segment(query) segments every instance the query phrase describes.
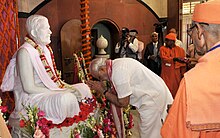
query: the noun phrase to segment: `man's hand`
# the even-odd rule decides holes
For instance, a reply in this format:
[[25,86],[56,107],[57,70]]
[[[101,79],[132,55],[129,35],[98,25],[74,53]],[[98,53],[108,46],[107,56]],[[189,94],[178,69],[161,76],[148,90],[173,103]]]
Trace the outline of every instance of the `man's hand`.
[[89,89],[94,90],[97,95],[97,96],[102,95],[105,90],[107,89],[104,83],[105,82],[100,81],[96,81],[88,80],[87,82],[86,80],[86,84],[91,88]]
[[178,58],[173,58],[173,62],[174,61],[181,63],[188,63],[189,61],[189,59],[187,58],[182,58],[176,57]]
[[157,59],[156,58],[156,56],[155,55],[151,55],[149,58],[153,60]]
[[179,61],[179,58],[173,58],[173,61]]

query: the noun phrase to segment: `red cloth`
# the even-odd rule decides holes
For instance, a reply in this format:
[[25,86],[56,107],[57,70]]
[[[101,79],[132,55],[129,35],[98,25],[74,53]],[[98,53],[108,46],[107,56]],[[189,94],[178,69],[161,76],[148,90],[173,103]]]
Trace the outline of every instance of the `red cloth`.
[[165,46],[162,46],[160,49],[160,55],[162,63],[161,63],[162,65],[161,76],[164,81],[168,87],[173,97],[174,98],[178,89],[179,85],[180,82],[182,77],[185,72],[186,64],[184,63],[175,62],[174,63],[173,58],[184,58],[185,56],[185,54],[184,49],[178,46],[172,47],[174,48],[169,48]]
[[77,63],[74,63],[73,70],[73,84],[79,83],[79,79],[78,72],[79,71],[77,65]]
[[[6,69],[9,63],[11,58],[16,51],[18,46],[20,45],[20,41],[18,17],[17,1],[15,0],[1,0],[0,3],[1,7],[0,10],[1,15],[0,13],[0,41],[1,45],[0,52],[0,77],[0,84],[2,84],[2,80],[4,76]],[[5,92],[1,94],[1,90],[0,92],[0,96],[2,96],[3,104],[4,105],[8,106],[9,110],[8,112],[11,113],[13,110],[15,105],[14,101],[13,94],[9,92]]]
[[[118,107],[111,103],[111,111],[113,114],[114,123],[115,123],[117,131],[119,138],[125,138],[125,129],[124,124],[123,113],[123,109],[119,107]],[[116,95],[117,95],[117,93],[111,80],[112,72],[112,60],[107,60],[106,63],[107,71],[110,82],[113,87],[112,88],[111,92]]]

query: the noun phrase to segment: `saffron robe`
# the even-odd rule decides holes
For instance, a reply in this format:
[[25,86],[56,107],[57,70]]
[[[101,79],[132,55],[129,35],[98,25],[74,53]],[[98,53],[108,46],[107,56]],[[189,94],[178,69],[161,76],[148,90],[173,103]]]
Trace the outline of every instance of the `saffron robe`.
[[196,137],[205,138],[220,138],[220,108],[219,103],[220,93],[219,88],[220,90],[220,76],[218,75],[220,68],[220,63],[219,59],[220,55],[220,48],[219,48],[204,55],[199,61],[194,68],[189,71],[185,74],[184,73],[184,78],[181,83],[176,96],[173,104],[171,108],[164,124],[161,130],[161,135],[165,138],[176,138],[174,137],[183,138],[192,138]]
[[10,132],[9,131],[3,118],[1,114],[0,116],[0,137],[3,138],[11,138]]
[[182,77],[186,70],[186,65],[185,63],[181,63],[174,61],[173,62],[173,58],[184,58],[185,56],[185,52],[183,48],[176,46],[172,48],[169,48],[165,46],[162,46],[160,49],[161,64],[162,68],[161,72],[161,76],[164,81],[168,87],[173,97],[174,98],[178,89],[180,81],[181,81]]

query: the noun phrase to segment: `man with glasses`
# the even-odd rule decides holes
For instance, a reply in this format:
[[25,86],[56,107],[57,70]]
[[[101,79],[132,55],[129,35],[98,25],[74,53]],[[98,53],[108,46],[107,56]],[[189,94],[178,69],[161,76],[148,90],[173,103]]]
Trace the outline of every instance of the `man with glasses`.
[[220,138],[220,108],[219,104],[220,94],[220,77],[219,73],[220,69],[220,20],[219,16],[220,8],[220,1],[218,0],[208,1],[208,2],[196,5],[193,16],[193,26],[191,34],[192,39],[194,44],[197,51],[205,54],[199,60],[196,66],[185,74],[182,80],[173,104],[171,108],[164,124],[161,131],[162,136],[166,138],[196,138],[200,137],[205,138]]
[[[196,50],[195,45],[193,42],[188,46],[187,51],[187,58],[188,56],[187,60],[188,58],[187,66],[187,70],[189,70],[193,68],[198,62],[199,58],[203,56],[205,52],[203,51],[205,50],[200,51]],[[193,28],[196,26],[194,25],[193,25],[187,30],[187,34],[191,37]],[[196,41],[194,42],[197,43],[198,43],[199,40],[198,40]]]

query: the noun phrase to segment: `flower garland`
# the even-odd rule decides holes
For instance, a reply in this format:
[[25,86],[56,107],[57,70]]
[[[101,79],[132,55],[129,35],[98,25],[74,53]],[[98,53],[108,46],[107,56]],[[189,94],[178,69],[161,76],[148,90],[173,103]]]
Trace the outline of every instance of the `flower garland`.
[[98,108],[101,109],[97,111],[99,111],[98,117],[96,114],[90,114],[87,119],[83,122],[79,122],[78,124],[72,131],[70,138],[79,138],[83,137],[88,138],[116,138],[116,135],[117,133],[115,124],[113,120],[113,116],[111,112],[110,111],[110,102],[106,100],[104,96],[103,96],[96,100],[100,102],[98,102]]
[[131,136],[132,134],[133,133],[129,130],[134,127],[134,122],[133,117],[130,111],[131,109],[131,105],[129,105],[125,108],[123,108],[123,114],[125,129],[126,129],[125,132],[126,136]]
[[79,81],[84,83],[86,81],[85,74],[81,65],[80,62],[81,58],[80,60],[78,56],[77,55],[77,54],[74,53],[73,55],[76,62],[76,64],[78,71],[77,70],[78,74],[77,73]]
[[83,55],[82,52],[79,52],[80,56],[79,58],[76,53],[73,54],[74,60],[75,60],[78,71],[77,70],[78,74],[76,75],[78,75],[78,79],[82,82],[86,82],[85,81],[90,79],[88,75],[88,73],[86,67],[85,60]]
[[0,113],[3,117],[7,124],[6,116],[5,113],[6,113],[8,109],[7,110],[7,106],[3,106],[1,105],[2,103],[2,99],[0,97]]
[[64,83],[61,79],[61,73],[59,73],[56,67],[56,65],[52,49],[49,45],[46,45],[46,46],[48,49],[49,50],[52,61],[53,66],[54,70],[54,72],[53,72],[51,67],[48,62],[45,56],[41,47],[35,43],[32,39],[27,36],[26,38],[25,36],[25,41],[31,45],[39,52],[40,58],[44,66],[46,71],[50,77],[54,82],[55,83],[57,84],[59,88],[68,88],[73,90],[78,91],[73,85],[68,85],[70,84]]
[[78,123],[82,121],[85,121],[88,117],[90,114],[90,113],[94,112],[94,108],[95,110],[97,106],[97,103],[95,99],[96,98],[88,98],[87,100],[86,98],[84,102],[80,102],[80,110],[81,110],[78,115],[73,116],[75,117],[70,118],[66,118],[62,123],[58,124],[53,124],[52,121],[49,121],[48,123],[48,127],[51,129],[57,127],[55,128],[68,127],[73,125],[73,123]]
[[48,45],[45,46],[48,48],[48,49],[50,53],[51,57],[54,70],[54,73],[52,70],[43,52],[42,48],[38,45],[32,40],[28,37],[25,37],[25,41],[32,45],[35,49],[39,52],[40,58],[44,66],[46,71],[50,77],[54,82],[55,83],[57,84],[59,88],[64,88],[64,85],[60,79],[60,76],[58,74],[55,62],[53,53],[51,47]]
[[45,117],[45,113],[42,111],[36,106],[32,107],[30,106],[24,107],[27,113],[27,117],[21,114],[20,127],[23,128],[24,128],[24,133],[25,133],[33,137],[37,135],[41,135],[41,132],[47,138],[49,137],[49,130],[56,127],[57,128],[73,126],[73,123],[78,123],[84,121],[88,118],[89,118],[90,114],[94,112],[94,110],[97,106],[96,101],[94,98],[87,98],[89,99],[85,99],[84,101],[80,103],[80,108],[81,112],[79,112],[79,115],[75,115],[74,117],[70,118],[66,118],[62,123],[58,124],[53,124],[52,121],[46,119]]
[[81,14],[80,12],[81,20],[82,24],[81,25],[82,43],[82,51],[83,55],[85,58],[85,70],[88,70],[88,68],[90,64],[92,58],[91,55],[91,41],[90,43],[91,38],[90,33],[91,35],[91,29],[89,19],[90,18],[89,13],[89,0],[80,0],[80,4],[81,8],[80,7]]
[[81,51],[80,54],[82,60],[82,64],[84,71],[86,80],[89,80],[90,79],[87,71],[86,66],[85,60],[83,55]]
[[77,123],[77,126],[72,129],[71,136],[69,137],[79,138],[83,137],[90,138],[102,138],[107,137],[112,138],[116,138],[116,128],[114,123],[112,113],[108,111],[110,111],[110,103],[111,102],[107,101],[103,96],[100,103],[97,103],[96,99],[95,98],[91,98],[87,99],[80,103],[80,108],[81,112],[77,115],[71,118],[67,118],[60,124],[53,124],[52,121],[46,119],[45,117],[45,113],[35,106],[33,107],[28,106],[26,107],[25,108],[27,112],[27,118],[21,114],[20,127],[24,128],[24,132],[25,132],[29,135],[34,137],[35,138],[40,135],[44,136],[47,138],[49,137],[49,130],[56,127],[56,128],[69,127],[73,125],[75,123]]

